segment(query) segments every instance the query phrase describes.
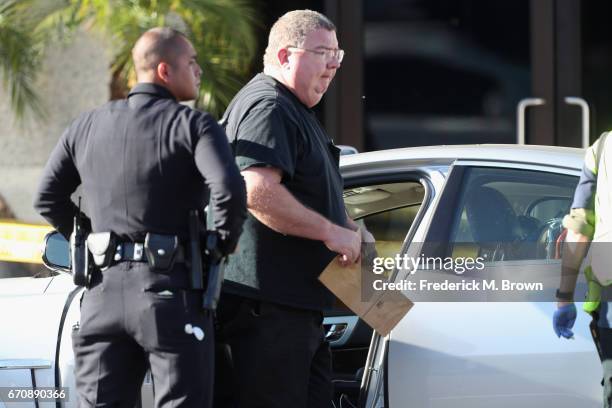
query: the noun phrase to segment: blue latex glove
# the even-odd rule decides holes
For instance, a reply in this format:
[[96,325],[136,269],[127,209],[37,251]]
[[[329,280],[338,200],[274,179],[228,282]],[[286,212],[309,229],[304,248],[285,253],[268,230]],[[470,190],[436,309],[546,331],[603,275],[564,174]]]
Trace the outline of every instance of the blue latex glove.
[[577,316],[577,312],[574,303],[571,303],[558,308],[555,312],[553,316],[553,327],[555,334],[559,337],[563,337],[567,339],[572,338],[574,334],[571,329],[575,322]]

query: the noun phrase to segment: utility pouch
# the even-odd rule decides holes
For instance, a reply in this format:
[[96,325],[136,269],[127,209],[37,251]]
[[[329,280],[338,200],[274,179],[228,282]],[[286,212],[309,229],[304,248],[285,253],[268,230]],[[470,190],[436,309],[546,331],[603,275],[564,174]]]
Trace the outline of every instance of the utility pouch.
[[81,201],[79,196],[78,214],[73,218],[73,230],[70,237],[71,268],[73,276],[73,282],[78,286],[89,286],[91,279],[91,267],[89,253],[86,239],[88,232],[85,228],[83,220],[83,215],[80,210]]
[[111,232],[100,232],[98,233],[90,233],[87,238],[87,246],[92,255],[95,265],[99,267],[101,271],[107,269],[111,264],[112,259],[116,246],[116,240],[115,235]]
[[172,268],[175,260],[179,245],[178,238],[176,235],[164,235],[152,233],[147,233],[145,239],[144,248],[146,257],[150,267],[155,270],[160,271],[166,271]]
[[87,243],[82,230],[75,228],[72,233],[70,239],[71,272],[72,272],[74,285],[88,287],[90,283],[91,275],[90,254],[87,247]]

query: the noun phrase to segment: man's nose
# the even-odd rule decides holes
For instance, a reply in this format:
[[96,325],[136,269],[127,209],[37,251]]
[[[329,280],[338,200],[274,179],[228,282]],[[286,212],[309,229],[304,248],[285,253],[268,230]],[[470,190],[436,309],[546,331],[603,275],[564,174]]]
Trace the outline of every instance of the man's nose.
[[327,68],[330,69],[336,69],[340,68],[341,64],[338,60],[337,58],[331,58],[327,63]]

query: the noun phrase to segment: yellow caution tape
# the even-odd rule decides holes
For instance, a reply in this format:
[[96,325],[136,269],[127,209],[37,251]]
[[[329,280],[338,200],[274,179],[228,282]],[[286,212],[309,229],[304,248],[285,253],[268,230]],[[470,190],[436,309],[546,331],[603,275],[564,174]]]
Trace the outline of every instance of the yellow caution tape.
[[0,261],[19,262],[42,264],[42,253],[45,235],[52,230],[52,227],[48,226],[18,223],[13,221],[0,221]]

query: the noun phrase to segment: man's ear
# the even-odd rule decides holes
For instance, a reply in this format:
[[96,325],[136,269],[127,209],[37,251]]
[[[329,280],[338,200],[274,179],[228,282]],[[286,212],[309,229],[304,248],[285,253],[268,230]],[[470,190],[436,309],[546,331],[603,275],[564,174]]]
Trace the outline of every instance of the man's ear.
[[169,82],[170,70],[170,65],[164,62],[160,62],[157,66],[156,72],[159,79],[165,83]]
[[284,68],[289,62],[289,55],[290,53],[287,48],[282,48],[278,50],[277,55],[277,59],[280,66]]

